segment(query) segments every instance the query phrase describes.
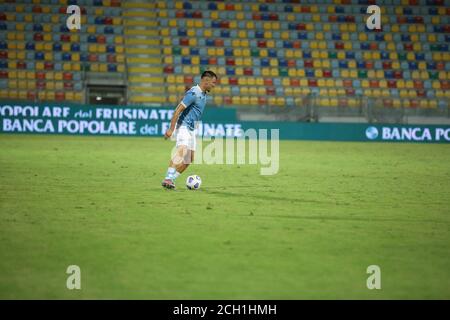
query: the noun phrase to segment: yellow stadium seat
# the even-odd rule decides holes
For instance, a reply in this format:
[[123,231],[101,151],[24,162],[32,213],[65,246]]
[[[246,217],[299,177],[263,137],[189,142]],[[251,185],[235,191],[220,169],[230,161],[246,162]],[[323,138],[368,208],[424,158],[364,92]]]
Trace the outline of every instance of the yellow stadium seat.
[[194,20],[189,19],[187,20],[186,21],[186,27],[189,28],[194,28]]
[[19,80],[18,83],[19,90],[20,89],[26,89],[27,87],[27,81],[23,80]]
[[28,71],[26,75],[26,78],[30,80],[36,79],[35,78],[35,72],[33,71]]
[[218,95],[214,96],[214,103],[218,105],[221,105],[223,103],[223,99],[222,96],[216,96]]
[[429,100],[429,107],[432,108],[437,108],[438,105],[436,100]]
[[119,73],[123,73],[125,70],[125,65],[121,64],[117,66],[117,70]]
[[441,90],[436,90],[435,93],[437,98],[444,98],[445,96],[444,92]]
[[166,55],[171,55],[172,53],[172,48],[170,47],[164,47],[163,50],[163,54]]
[[364,88],[369,88],[369,81],[365,79],[361,81],[361,87]]
[[308,85],[308,80],[303,78],[301,79],[300,80],[300,86],[303,87],[307,87]]
[[439,71],[438,78],[441,80],[447,80],[449,79],[447,74],[446,71]]
[[[46,100],[52,101],[55,100],[55,92],[53,91],[46,91],[46,96],[45,94]],[[56,90],[60,90],[62,89],[58,89]]]
[[399,61],[393,61],[392,64],[392,68],[395,69],[400,69],[400,65]]
[[379,79],[385,78],[384,77],[384,71],[382,70],[376,70],[375,73],[375,77]]
[[165,56],[164,59],[164,63],[167,64],[173,64],[173,57],[171,56]]
[[183,67],[182,69],[184,74],[192,74],[192,70],[191,66],[183,66]]
[[247,38],[247,34],[246,30],[239,30],[238,33],[238,38]]
[[22,91],[12,90],[7,90],[8,94],[8,98],[13,99],[18,99],[16,98],[24,99],[27,97],[23,98],[25,97],[20,97],[20,92]]
[[300,77],[305,77],[306,73],[305,75],[305,70],[303,69],[297,69],[297,76]]
[[342,69],[344,70],[341,70],[341,76],[344,78],[349,78],[350,76],[350,70],[346,69]]
[[390,60],[396,60],[398,59],[398,55],[397,52],[390,52],[389,55]]
[[252,86],[253,87],[249,87],[249,94],[253,96],[256,95],[257,95],[258,91],[258,90],[257,88]]
[[45,100],[46,98],[46,92],[44,91],[38,91],[38,96],[39,100]]
[[435,16],[431,17],[431,24],[440,24],[440,17],[438,16]]
[[418,64],[418,69],[421,70],[426,70],[427,66],[426,68],[426,62],[422,61],[421,60]]
[[107,72],[107,64],[100,64],[99,67],[99,71],[102,72]]
[[405,88],[411,89],[414,88],[414,84],[412,80],[406,80],[405,83]]
[[72,65],[72,69],[70,70],[75,71],[80,71],[81,69],[81,65],[78,63],[73,63]]
[[177,75],[175,79],[176,79],[176,83],[184,83],[184,77],[181,75]]
[[48,80],[45,85],[46,87],[46,89],[53,90],[55,89],[55,82],[51,81],[49,82]]
[[17,89],[18,85],[18,81],[16,80],[9,80],[8,83],[8,88],[11,89]]
[[62,47],[62,51],[66,52],[70,52],[70,43],[63,43]]
[[170,74],[170,76],[169,74],[166,78],[166,82],[170,84],[174,84],[176,82],[175,75]]
[[417,91],[415,90],[407,90],[408,97],[411,98],[416,98],[417,96]]
[[230,86],[226,86],[222,88],[224,96],[225,95],[230,95],[231,91]]
[[376,73],[375,70],[368,70],[367,75],[368,78],[371,79],[376,77]]
[[428,108],[429,106],[428,101],[425,99],[421,99],[423,100],[420,100],[419,104],[421,108]]
[[241,104],[244,105],[249,105],[250,103],[250,97],[246,96],[242,96],[241,99]]
[[404,89],[400,89],[402,90],[399,90],[399,96],[402,98],[407,98],[408,96],[408,91]]

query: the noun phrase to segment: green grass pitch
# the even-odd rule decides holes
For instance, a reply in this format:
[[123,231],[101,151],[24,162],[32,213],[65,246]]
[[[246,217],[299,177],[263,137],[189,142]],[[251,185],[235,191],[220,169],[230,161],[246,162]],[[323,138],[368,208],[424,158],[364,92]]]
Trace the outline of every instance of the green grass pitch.
[[[160,183],[166,170],[172,143],[159,138],[84,137],[59,136],[0,135],[0,299],[344,299],[450,299],[450,149],[448,145],[280,141],[280,170],[276,176],[260,176],[258,165],[193,165],[177,180],[178,190],[174,192],[161,189]],[[369,290],[366,286],[368,265],[378,265],[381,270],[381,290]],[[81,269],[81,290],[67,290],[68,265],[78,265]],[[184,181],[188,174],[198,174],[203,180],[202,190],[195,191],[185,190]]]

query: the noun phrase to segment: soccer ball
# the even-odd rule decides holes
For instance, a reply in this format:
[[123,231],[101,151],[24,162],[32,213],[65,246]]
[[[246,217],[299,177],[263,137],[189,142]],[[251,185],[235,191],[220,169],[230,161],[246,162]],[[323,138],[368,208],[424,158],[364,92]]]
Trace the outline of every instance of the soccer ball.
[[195,175],[190,175],[192,176],[187,177],[186,184],[187,188],[191,190],[196,190],[200,188],[201,184],[201,179],[199,176]]

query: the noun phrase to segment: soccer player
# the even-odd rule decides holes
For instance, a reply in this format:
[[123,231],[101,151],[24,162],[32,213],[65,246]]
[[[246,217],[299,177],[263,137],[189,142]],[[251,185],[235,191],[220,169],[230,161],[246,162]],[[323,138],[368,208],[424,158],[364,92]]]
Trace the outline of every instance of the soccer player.
[[185,96],[176,108],[170,123],[170,128],[166,131],[164,135],[166,139],[170,138],[176,129],[176,153],[170,162],[165,178],[162,183],[163,188],[174,189],[175,187],[174,181],[180,174],[184,172],[191,162],[194,161],[194,154],[196,147],[196,139],[194,131],[196,122],[200,121],[203,112],[206,104],[206,96],[209,91],[215,87],[217,79],[216,73],[209,71],[202,72],[200,84],[196,85],[186,92]]

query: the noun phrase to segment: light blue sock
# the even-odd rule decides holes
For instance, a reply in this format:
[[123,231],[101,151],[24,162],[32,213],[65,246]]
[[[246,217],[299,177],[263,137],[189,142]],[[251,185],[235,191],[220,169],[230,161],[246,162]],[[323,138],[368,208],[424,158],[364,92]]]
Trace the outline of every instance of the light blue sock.
[[176,169],[171,167],[169,167],[167,171],[165,179],[175,180],[173,179],[175,179]]

